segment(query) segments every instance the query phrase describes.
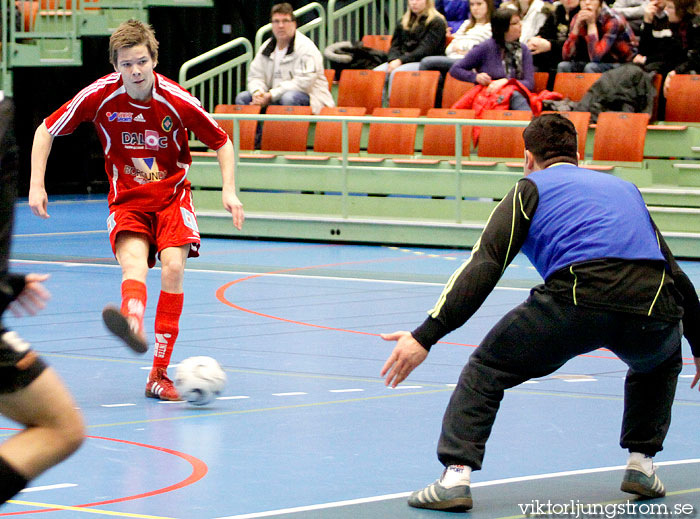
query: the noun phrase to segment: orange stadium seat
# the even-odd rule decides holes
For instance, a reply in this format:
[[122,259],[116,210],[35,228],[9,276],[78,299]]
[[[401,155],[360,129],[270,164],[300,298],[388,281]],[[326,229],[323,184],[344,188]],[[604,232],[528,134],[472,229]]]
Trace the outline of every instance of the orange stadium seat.
[[[314,151],[318,152],[333,153],[342,153],[342,123],[338,122],[326,122],[320,121],[316,123],[314,138]],[[362,123],[348,123],[348,149],[349,153],[358,153],[360,149],[360,144],[362,128]],[[319,115],[337,115],[360,116],[364,116],[367,110],[363,107],[323,107]]]
[[[240,150],[253,150],[255,147],[255,137],[258,121],[239,121]],[[262,108],[257,105],[240,105],[220,104],[215,106],[214,113],[227,114],[259,114]],[[217,120],[219,125],[229,136],[232,142],[234,141],[233,132],[233,121],[229,120]]]
[[380,50],[385,52],[389,51],[391,45],[392,35],[364,35],[361,40],[364,46],[370,48]]
[[601,73],[570,73],[558,72],[555,77],[553,90],[560,93],[574,101],[580,101],[589,88],[600,78]]
[[650,118],[649,114],[643,113],[611,112],[601,112],[598,117],[595,133],[593,156],[593,160],[610,161],[643,162],[645,138]]
[[700,75],[683,75],[677,74],[671,78],[666,100],[665,121],[690,122],[700,122],[700,105],[696,97],[700,91]]
[[[306,151],[307,145],[308,132],[310,123],[302,121],[265,121],[263,125],[261,147],[263,150],[286,151]],[[312,115],[311,106],[298,106],[270,105],[265,112],[269,115]]]
[[474,83],[461,81],[452,76],[448,73],[445,79],[443,88],[441,104],[442,108],[450,108],[469,90],[474,86]]
[[389,99],[389,107],[394,108],[420,108],[421,115],[425,115],[429,109],[434,107],[440,73],[439,71],[399,71],[394,73],[392,83]]
[[[424,155],[455,156],[456,127],[447,125],[424,125],[422,153]],[[427,117],[431,118],[462,119],[474,119],[474,110],[466,109],[461,110],[445,108],[440,109],[434,108],[427,112]],[[468,157],[470,153],[471,126],[462,126],[462,157]]]
[[368,113],[372,113],[374,109],[382,106],[382,98],[386,74],[382,71],[378,71],[361,69],[346,69],[341,72],[340,79],[338,85],[338,97],[337,102],[338,106],[349,107],[364,107]]
[[[394,155],[398,154],[409,155],[413,154],[415,150],[415,139],[417,131],[417,124],[400,124],[394,123],[390,124],[377,122],[378,123],[370,123],[368,145],[367,152],[373,154]],[[384,117],[408,117],[412,118],[420,116],[420,108],[376,108],[372,115],[378,119]]]
[[[524,144],[522,136],[525,127],[510,127],[485,126],[481,127],[478,145],[478,157],[518,158],[522,159],[524,155]],[[527,121],[531,119],[532,115],[531,111],[496,110],[485,110],[482,114],[482,119],[491,120],[516,121]]]

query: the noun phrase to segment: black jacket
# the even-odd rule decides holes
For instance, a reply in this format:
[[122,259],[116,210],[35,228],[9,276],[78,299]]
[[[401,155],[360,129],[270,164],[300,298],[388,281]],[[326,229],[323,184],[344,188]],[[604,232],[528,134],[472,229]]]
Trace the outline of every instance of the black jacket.
[[395,59],[400,59],[402,63],[420,62],[423,57],[435,55],[444,55],[446,46],[446,22],[440,17],[436,16],[430,23],[425,24],[425,17],[421,17],[415,25],[409,30],[405,30],[400,22],[396,27],[392,39],[391,47],[388,54],[389,63]]

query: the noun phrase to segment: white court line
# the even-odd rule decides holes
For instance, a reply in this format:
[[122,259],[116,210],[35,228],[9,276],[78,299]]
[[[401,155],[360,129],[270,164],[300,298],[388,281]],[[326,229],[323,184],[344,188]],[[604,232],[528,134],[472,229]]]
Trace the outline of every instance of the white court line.
[[46,233],[24,234],[17,234],[13,235],[13,238],[36,237],[59,236],[79,235],[92,234],[108,234],[108,230],[93,230],[89,231],[74,231],[56,232]]
[[[186,272],[250,276],[291,278],[306,279],[315,279],[364,282],[369,283],[381,283],[426,286],[437,286],[442,287],[446,284],[443,282],[427,282],[394,280],[350,277],[314,275],[307,275],[283,273],[272,273],[218,270],[200,269],[195,269],[187,267]],[[57,265],[69,267],[77,267],[110,268],[119,269],[121,266],[114,264],[97,264],[55,261],[11,259],[9,263],[34,264]],[[496,286],[493,290],[524,291],[530,292],[531,288],[509,287],[502,287]],[[156,266],[152,270],[159,270],[161,266]]]
[[357,392],[361,392],[365,390],[357,388],[353,388],[351,389],[339,389],[329,390],[329,392],[334,393],[342,393]]
[[229,400],[244,399],[248,399],[251,397],[247,396],[239,395],[241,396],[230,396],[218,397],[215,399],[220,400]]
[[272,396],[293,396],[306,395],[309,393],[303,392],[287,392],[285,393],[273,393]]
[[[408,497],[412,492],[399,493],[327,503],[253,513],[220,517],[214,519],[252,519],[317,510],[341,507]],[[625,465],[616,466],[560,472],[546,474],[518,477],[475,483],[471,485],[472,488],[493,486],[527,481],[531,481],[576,475],[599,473],[626,469]],[[666,466],[696,463],[700,463],[700,458],[695,459],[681,460],[655,463],[656,466]]]
[[79,485],[75,484],[65,483],[63,484],[47,485],[45,486],[29,487],[22,490],[21,493],[26,493],[57,489],[75,487]]
[[118,404],[101,404],[101,407],[110,408],[121,407],[134,406],[137,404],[131,403],[122,403]]

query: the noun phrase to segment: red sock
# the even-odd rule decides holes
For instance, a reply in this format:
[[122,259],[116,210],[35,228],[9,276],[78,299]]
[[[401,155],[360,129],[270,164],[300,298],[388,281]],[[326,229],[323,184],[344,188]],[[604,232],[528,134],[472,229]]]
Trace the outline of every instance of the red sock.
[[131,279],[127,279],[122,282],[121,289],[122,294],[121,313],[129,317],[135,317],[139,324],[139,332],[142,333],[143,329],[143,321],[147,298],[147,286],[142,282]]
[[161,291],[156,311],[155,326],[155,335],[156,339],[155,344],[153,366],[155,368],[166,368],[169,364],[174,345],[179,331],[179,320],[182,312],[184,296],[182,293],[176,294]]

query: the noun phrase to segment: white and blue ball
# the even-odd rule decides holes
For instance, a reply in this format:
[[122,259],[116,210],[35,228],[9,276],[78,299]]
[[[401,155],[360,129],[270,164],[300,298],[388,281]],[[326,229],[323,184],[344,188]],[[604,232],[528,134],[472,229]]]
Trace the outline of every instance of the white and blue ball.
[[226,380],[226,374],[216,360],[207,356],[194,356],[184,360],[177,366],[174,383],[177,390],[182,398],[191,404],[200,406],[208,404],[222,393]]

